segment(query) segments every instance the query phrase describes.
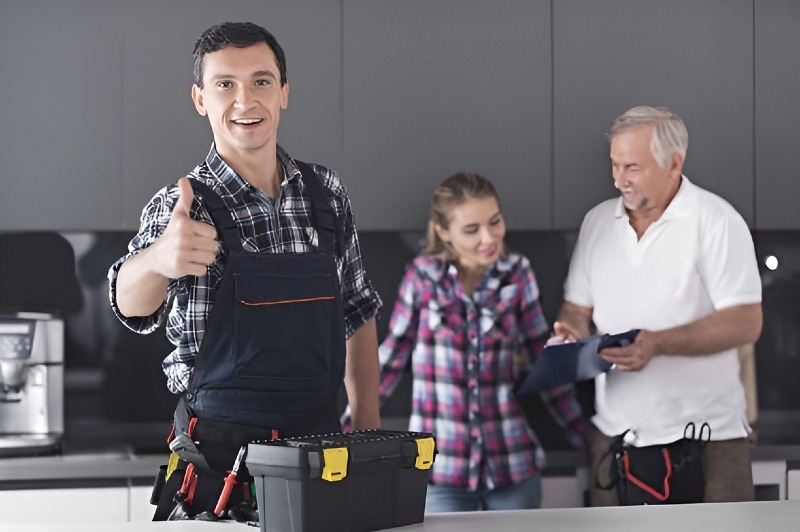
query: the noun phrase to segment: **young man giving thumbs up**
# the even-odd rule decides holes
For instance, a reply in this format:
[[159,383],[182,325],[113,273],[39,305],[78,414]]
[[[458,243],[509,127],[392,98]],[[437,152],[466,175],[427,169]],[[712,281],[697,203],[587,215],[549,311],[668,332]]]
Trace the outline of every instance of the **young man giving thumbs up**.
[[[335,171],[293,159],[276,143],[280,112],[288,105],[289,87],[283,50],[269,31],[250,23],[222,23],[205,31],[195,45],[192,96],[197,112],[208,118],[215,141],[204,161],[187,176],[159,191],[143,210],[140,229],[130,243],[128,253],[109,270],[111,306],[122,322],[137,333],[148,334],[166,320],[166,334],[176,348],[162,362],[169,390],[181,397],[175,415],[175,438],[198,445],[179,457],[195,466],[191,475],[166,485],[182,486],[161,498],[180,502],[189,516],[218,506],[216,485],[231,467],[240,447],[253,440],[341,431],[335,400],[344,381],[355,428],[379,428],[378,366],[375,318],[382,302],[364,272],[349,198]],[[156,519],[165,518],[169,508],[156,511]],[[247,479],[246,468],[240,469],[238,479]]]

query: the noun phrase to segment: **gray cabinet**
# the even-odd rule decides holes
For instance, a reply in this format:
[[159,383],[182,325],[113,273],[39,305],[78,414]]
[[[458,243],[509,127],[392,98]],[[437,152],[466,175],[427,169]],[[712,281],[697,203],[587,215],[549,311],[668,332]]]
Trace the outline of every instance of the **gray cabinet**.
[[554,229],[577,228],[588,209],[603,199],[615,196],[604,135],[614,118],[630,107],[643,104],[668,106],[685,119],[689,131],[690,143],[684,172],[694,182],[723,196],[739,211],[751,226],[754,220],[753,203],[753,5],[751,0],[644,2],[636,0],[556,0],[553,5],[554,131]]
[[120,141],[122,122],[122,43],[118,37],[121,18],[120,3],[102,0],[11,0],[0,3],[0,78],[3,84],[0,105],[0,231],[22,229],[50,229],[73,230],[102,228],[117,224],[122,198],[120,172],[122,157]]
[[213,139],[206,119],[196,114],[191,98],[193,44],[202,31],[213,24],[227,20],[251,20],[272,30],[286,51],[291,90],[289,109],[282,114],[280,141],[294,156],[338,168],[342,163],[341,128],[341,4],[339,0],[316,1],[311,7],[287,0],[264,2],[259,0],[168,2],[160,0],[29,0],[7,1],[0,4],[0,72],[5,92],[0,101],[0,158],[4,172],[0,184],[0,231],[29,229],[86,230],[136,229],[141,209],[157,190],[188,172],[204,158]]
[[426,226],[430,196],[435,186],[447,176],[461,170],[478,172],[492,180],[498,189],[509,226],[515,229],[542,229],[551,227],[550,162],[550,1],[519,0],[456,0],[432,2],[428,0],[344,0],[344,24],[343,45],[345,182],[350,191],[359,227],[380,230],[419,229]]
[[279,141],[293,156],[337,169],[351,194],[359,229],[420,231],[425,225],[431,189],[443,178],[461,169],[482,173],[497,185],[511,230],[576,229],[590,207],[614,194],[604,134],[614,117],[631,106],[644,103],[669,106],[686,119],[691,139],[685,171],[692,180],[729,200],[751,226],[758,229],[800,229],[794,158],[800,135],[800,58],[800,5],[792,0],[678,0],[671,2],[564,0],[320,0],[312,3],[289,0],[5,0],[0,5],[0,75],[4,88],[0,104],[0,231],[136,229],[141,209],[157,190],[189,171],[204,157],[212,139],[207,120],[197,115],[190,98],[193,45],[201,30],[223,20],[251,20],[273,31],[286,50],[290,83],[289,108],[282,114]]
[[800,195],[798,163],[798,150],[800,142],[800,57],[800,3],[793,0],[756,0],[755,5],[755,149],[756,185],[755,194],[755,224],[758,229],[800,229]]

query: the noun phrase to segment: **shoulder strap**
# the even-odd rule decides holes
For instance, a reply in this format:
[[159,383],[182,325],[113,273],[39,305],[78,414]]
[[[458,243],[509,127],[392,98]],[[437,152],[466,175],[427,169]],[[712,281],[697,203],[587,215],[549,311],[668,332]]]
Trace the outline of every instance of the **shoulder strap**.
[[344,254],[344,232],[341,222],[328,201],[324,188],[319,177],[309,164],[301,161],[294,160],[303,175],[303,181],[308,188],[312,200],[315,223],[318,233],[319,242],[318,247],[324,252],[334,254],[337,247],[340,255]]
[[207,185],[201,181],[189,178],[189,181],[195,193],[202,197],[202,202],[206,207],[217,231],[219,239],[222,240],[231,252],[240,252],[243,250],[237,225],[234,221],[228,208],[220,196]]
[[[318,247],[321,251],[334,254],[337,249],[341,256],[344,252],[344,232],[341,222],[328,201],[323,187],[319,177],[307,163],[295,160],[311,196],[315,226],[318,230]],[[229,209],[225,204],[221,197],[202,181],[195,179],[189,179],[191,185],[196,194],[200,194],[218,233],[218,237],[223,241],[230,251],[239,252],[243,250],[237,226],[232,217]]]

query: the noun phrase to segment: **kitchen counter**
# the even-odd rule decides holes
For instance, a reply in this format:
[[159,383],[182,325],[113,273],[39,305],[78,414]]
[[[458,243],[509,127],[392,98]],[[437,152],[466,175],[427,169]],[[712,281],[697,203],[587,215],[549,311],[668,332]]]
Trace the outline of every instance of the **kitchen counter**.
[[93,481],[97,485],[104,485],[104,481],[115,481],[152,483],[160,465],[164,464],[167,457],[166,453],[157,455],[139,455],[121,450],[114,451],[46,456],[6,458],[0,459],[0,490],[11,488],[68,487],[72,484],[85,485],[87,481]]
[[[424,523],[391,529],[404,532],[484,532],[491,529],[506,532],[518,532],[534,530],[561,531],[591,530],[595,532],[621,532],[646,530],[650,532],[672,532],[676,530],[696,531],[725,530],[731,532],[750,532],[763,529],[772,532],[795,531],[800,523],[800,501],[701,504],[662,506],[533,510],[434,514],[426,516]],[[125,532],[201,532],[213,530],[247,531],[259,529],[232,522],[214,523],[188,521],[184,522],[136,523],[20,524],[3,525],[3,532],[106,532],[110,530]]]
[[[60,485],[76,480],[132,479],[138,483],[146,483],[152,481],[160,465],[165,463],[168,454],[138,454],[125,450],[112,450],[104,452],[95,452],[32,457],[0,458],[0,489],[15,487],[34,487],[35,482],[55,481]],[[544,472],[545,476],[552,474],[567,473],[588,465],[588,456],[576,451],[547,451],[548,466]],[[752,447],[751,456],[754,462],[761,461],[779,460],[788,462],[800,461],[800,444],[769,445],[760,444]]]

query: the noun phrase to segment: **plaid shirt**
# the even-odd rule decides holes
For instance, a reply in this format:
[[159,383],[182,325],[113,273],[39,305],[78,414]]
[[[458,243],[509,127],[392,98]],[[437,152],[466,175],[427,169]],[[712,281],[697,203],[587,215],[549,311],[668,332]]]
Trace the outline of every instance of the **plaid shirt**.
[[[413,397],[409,430],[435,433],[438,452],[432,472],[432,483],[473,489],[502,487],[529,478],[545,465],[544,453],[514,394],[514,386],[525,370],[527,360],[535,360],[547,337],[548,327],[538,301],[538,287],[528,260],[523,256],[513,254],[499,260],[487,269],[471,297],[462,291],[455,266],[432,257],[418,256],[408,268],[402,281],[387,335],[380,348],[382,370],[381,401],[385,400],[397,386],[412,353]],[[547,405],[573,445],[585,449],[585,423],[571,385],[543,394]]]
[[[226,251],[221,252],[202,277],[189,276],[169,280],[166,299],[153,315],[145,317],[124,317],[116,305],[116,281],[119,268],[126,259],[153,244],[165,230],[178,195],[178,186],[173,184],[161,189],[143,209],[139,231],[129,244],[129,253],[113,264],[109,271],[111,307],[121,321],[132,330],[144,334],[152,332],[167,318],[166,335],[176,347],[162,363],[170,392],[180,393],[186,390],[214,300],[217,286],[221,279],[227,259]],[[294,253],[312,252],[317,242],[317,235],[312,220],[310,195],[305,194],[300,170],[284,150],[278,146],[277,155],[286,175],[276,199],[272,199],[240,177],[225,163],[212,146],[206,160],[189,174],[190,178],[202,180],[221,196],[230,209],[238,228],[244,249],[251,252]],[[341,286],[346,335],[351,336],[359,327],[377,314],[382,303],[364,271],[350,203],[345,189],[335,172],[321,166],[312,165],[329,195],[329,200],[344,228],[345,239],[343,255],[337,244],[337,264]],[[191,217],[212,224],[207,211],[195,199]]]

